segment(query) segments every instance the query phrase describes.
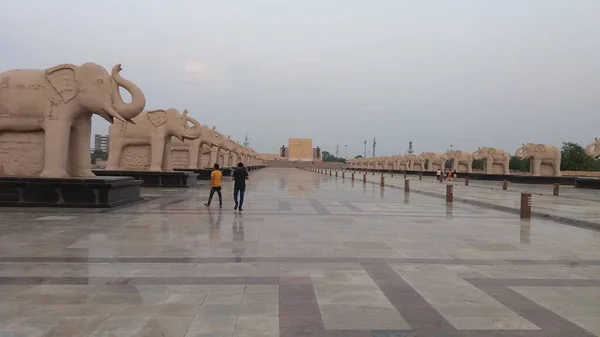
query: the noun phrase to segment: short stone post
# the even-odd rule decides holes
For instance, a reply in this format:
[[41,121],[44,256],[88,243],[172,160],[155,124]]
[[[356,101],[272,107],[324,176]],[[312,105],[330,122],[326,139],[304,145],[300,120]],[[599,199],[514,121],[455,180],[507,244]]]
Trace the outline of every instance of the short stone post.
[[342,171],[342,177],[344,180],[345,176],[345,171]]
[[531,193],[521,193],[520,217],[522,219],[531,218]]
[[420,172],[419,175],[419,180],[422,180],[422,172]]
[[355,174],[353,171],[351,174],[351,180],[354,181],[354,178]]
[[380,179],[380,186],[383,187],[385,186],[385,178],[383,174],[383,172]]
[[405,179],[404,182],[404,191],[405,193],[409,193],[410,191],[410,181],[409,179]]
[[465,178],[465,186],[469,186],[469,178],[467,175]]
[[390,171],[391,175],[392,178],[393,176],[393,171]]
[[559,196],[559,186],[561,186],[557,183],[555,183],[554,186],[553,191],[553,195],[555,196]]
[[373,170],[372,173],[373,176],[375,174],[375,170]]
[[407,173],[405,171],[404,175],[404,179],[408,178],[407,177]]
[[505,178],[503,181],[503,185],[502,189],[505,190],[507,190],[508,182]]
[[366,172],[363,176],[363,183],[366,184]]
[[446,190],[446,201],[449,202],[453,202],[453,185],[449,184],[448,183]]
[[338,177],[338,172],[336,169],[335,173],[335,177]]

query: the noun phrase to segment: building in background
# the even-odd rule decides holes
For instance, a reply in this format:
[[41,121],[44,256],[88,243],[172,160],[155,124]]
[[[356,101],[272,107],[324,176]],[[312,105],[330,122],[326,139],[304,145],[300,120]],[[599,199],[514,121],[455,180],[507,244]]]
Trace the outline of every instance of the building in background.
[[94,141],[94,146],[93,151],[100,152],[108,152],[110,139],[108,135],[95,134]]
[[288,156],[289,160],[294,161],[313,161],[314,156],[313,155],[312,139],[296,138],[290,138],[288,148]]

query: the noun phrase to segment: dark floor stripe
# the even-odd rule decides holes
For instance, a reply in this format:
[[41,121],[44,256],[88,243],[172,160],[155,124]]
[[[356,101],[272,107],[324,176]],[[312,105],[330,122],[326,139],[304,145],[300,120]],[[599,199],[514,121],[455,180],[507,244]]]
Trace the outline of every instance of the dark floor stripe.
[[364,212],[363,210],[352,203],[348,201],[339,201],[340,204],[355,212]]
[[[590,333],[564,318],[529,299],[521,295],[515,291],[504,286],[497,286],[479,285],[473,284],[478,288],[484,292],[540,328],[547,332],[546,336],[568,336],[589,337],[595,337],[595,335]],[[560,335],[555,335],[551,333],[560,332]]]
[[465,280],[476,286],[559,286],[582,287],[600,287],[600,279],[531,279],[509,278],[465,278]]
[[452,325],[419,294],[406,282],[386,263],[362,263],[362,266],[388,299],[401,315],[413,329],[421,331],[451,331],[456,330]]
[[332,214],[328,209],[324,207],[322,203],[317,200],[318,199],[307,198],[308,201],[312,207],[316,210],[318,215],[332,215]]
[[[398,264],[428,264],[451,265],[493,265],[511,263],[518,265],[548,265],[579,266],[600,265],[600,260],[505,260],[475,259],[435,259],[413,258],[367,258],[345,257],[223,257],[88,257],[66,256],[5,256],[0,258],[0,263],[167,263],[182,264],[180,263],[200,264],[241,262],[264,263],[339,263],[352,262],[363,263],[382,262]],[[495,279],[491,281],[487,279],[474,279],[473,282],[505,282],[497,280],[507,280],[503,285],[512,285],[508,280],[520,280],[518,279]],[[596,280],[557,280],[561,282],[593,282]],[[528,281],[522,281],[535,283],[535,279],[528,279]],[[554,279],[547,282],[554,282]]]
[[279,323],[281,336],[325,336],[325,330],[312,283],[310,278],[306,277],[297,277],[293,278],[282,278],[279,287]]
[[289,201],[285,200],[278,200],[278,211],[287,211],[291,212],[292,210],[291,206]]
[[66,285],[80,285],[93,284],[97,285],[108,284],[149,285],[225,285],[248,284],[273,285],[279,284],[279,277],[0,277],[0,285],[39,284]]

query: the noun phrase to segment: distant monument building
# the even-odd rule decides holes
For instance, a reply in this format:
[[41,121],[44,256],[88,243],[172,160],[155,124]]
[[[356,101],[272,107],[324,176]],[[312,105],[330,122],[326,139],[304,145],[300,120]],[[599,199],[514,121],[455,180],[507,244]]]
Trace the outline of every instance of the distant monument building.
[[290,138],[288,147],[289,151],[289,159],[293,161],[313,161],[313,152],[312,141],[311,139],[297,138]]

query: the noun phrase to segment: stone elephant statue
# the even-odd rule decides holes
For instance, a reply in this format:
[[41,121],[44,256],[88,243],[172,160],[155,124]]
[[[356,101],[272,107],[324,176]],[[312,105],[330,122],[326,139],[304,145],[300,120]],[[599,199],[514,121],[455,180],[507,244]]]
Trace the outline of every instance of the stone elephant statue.
[[211,149],[215,148],[218,152],[217,146],[221,143],[221,136],[216,132],[216,128],[214,126],[211,128],[205,125],[198,125],[199,131],[198,129],[199,138],[194,140],[188,140],[182,141],[177,138],[172,139],[171,146],[171,166],[180,169],[196,169],[210,167],[216,163],[216,158],[210,158],[211,154]]
[[561,164],[561,150],[552,144],[542,144],[528,143],[523,145],[516,151],[515,155],[520,159],[530,159],[530,172],[532,176],[561,176],[560,166]]
[[445,166],[446,159],[445,154],[436,153],[430,152],[423,152],[420,156],[423,161],[427,161],[427,171],[437,171],[438,169],[443,171]]
[[[133,119],[134,125],[117,122],[109,127],[110,143],[107,170],[122,170],[132,166],[138,167],[140,163],[130,163],[131,160],[149,162],[149,171],[172,171],[170,158],[171,150],[171,138],[175,137],[182,141],[187,140],[193,140],[199,138],[202,128],[199,122],[187,115],[187,109],[182,114],[176,109],[159,109],[146,111],[137,117]],[[145,154],[132,159],[123,155],[124,149],[133,146],[150,146],[149,159]],[[194,125],[189,127],[188,122]]]
[[473,160],[484,160],[484,173],[489,174],[510,174],[509,165],[511,156],[508,152],[502,149],[486,147],[479,147],[473,154]]
[[593,158],[599,157],[600,155],[600,140],[597,138],[595,138],[595,140],[586,146],[585,151],[585,153],[589,156]]
[[424,169],[424,161],[421,156],[418,156],[414,154],[408,154],[410,155],[406,155],[406,157],[409,163],[410,170],[417,171],[423,171]]
[[452,166],[451,170],[459,172],[465,172],[470,173],[472,172],[473,154],[470,152],[466,152],[458,150],[448,150],[445,154],[445,160],[452,160]]
[[[113,123],[116,119],[126,124],[142,112],[146,103],[145,97],[138,86],[120,76],[121,64],[114,65],[110,74],[100,65],[93,63],[85,63],[79,66],[71,64],[62,64],[46,69],[24,69],[8,71],[0,74],[0,134],[5,132],[30,133],[43,132],[44,145],[43,152],[43,168],[35,174],[41,177],[54,178],[95,176],[91,171],[90,141],[91,131],[91,118],[94,113]],[[120,95],[119,87],[126,89],[132,96],[131,103],[125,103]],[[0,172],[5,164],[9,167],[10,163],[0,163]]]

